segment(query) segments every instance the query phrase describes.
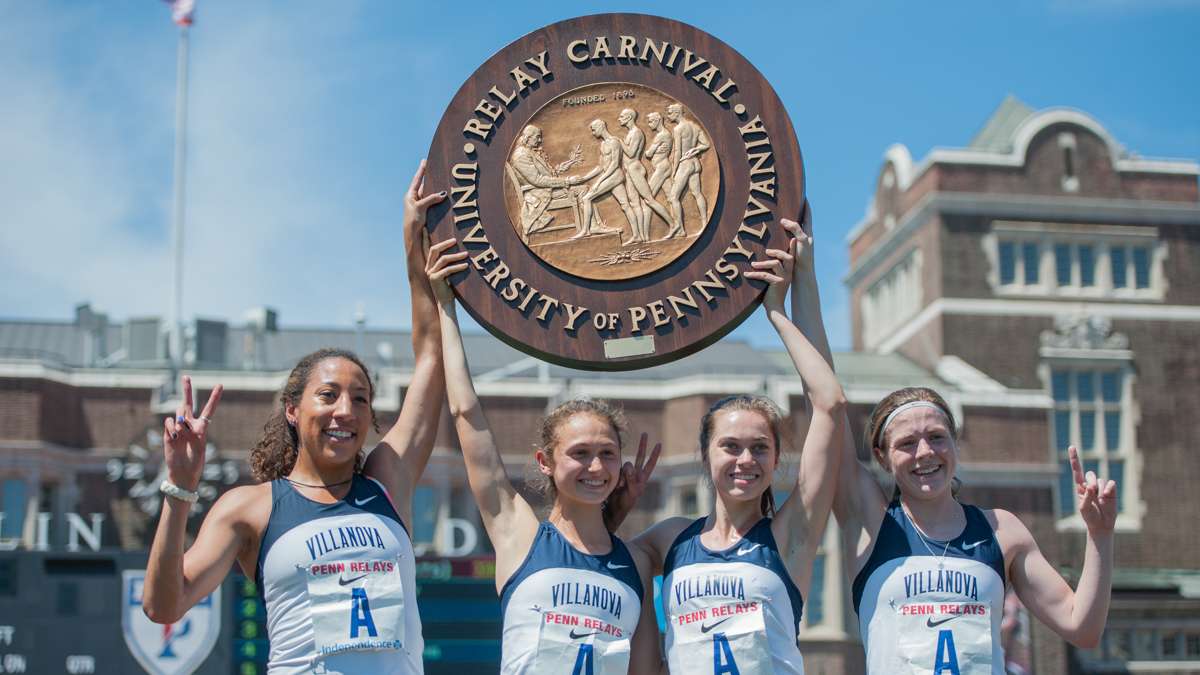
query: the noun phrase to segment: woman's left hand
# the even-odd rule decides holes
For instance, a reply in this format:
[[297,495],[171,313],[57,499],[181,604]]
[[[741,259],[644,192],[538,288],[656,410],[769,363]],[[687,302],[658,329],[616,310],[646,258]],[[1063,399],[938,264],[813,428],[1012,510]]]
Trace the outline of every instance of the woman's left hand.
[[[447,193],[443,191],[431,194],[427,194],[424,182],[426,167],[426,160],[422,159],[404,198],[404,234],[406,251],[410,262],[414,261],[414,256],[420,256],[424,254],[422,233],[424,228],[429,207],[444,200]],[[419,265],[411,266],[410,275],[420,275],[425,266],[424,262],[418,259]]]
[[648,484],[661,452],[661,443],[656,443],[647,457],[648,434],[642,433],[640,439],[638,451],[634,463],[624,462],[618,484],[607,500],[606,518],[611,530],[615,530],[634,507]]
[[751,262],[752,270],[743,273],[746,278],[763,281],[769,284],[763,300],[763,304],[767,311],[784,311],[787,294],[792,278],[795,261],[796,239],[789,236],[787,240],[787,250],[773,249],[766,249],[767,260],[755,261]]
[[1111,480],[1099,480],[1093,471],[1083,472],[1077,450],[1073,445],[1069,450],[1069,458],[1079,504],[1078,509],[1081,517],[1090,533],[1094,535],[1101,534],[1110,534],[1114,531],[1117,512],[1117,484]]
[[781,218],[781,225],[794,237],[796,241],[794,254],[796,258],[794,273],[797,276],[813,277],[815,273],[812,224],[811,217],[811,209],[807,208],[807,203],[803,214],[802,223],[786,218]]
[[449,281],[450,276],[466,270],[468,266],[466,259],[468,251],[446,252],[457,244],[457,239],[451,238],[432,245],[429,249],[425,272],[427,276],[435,297],[439,303],[445,305],[453,302],[454,296]]

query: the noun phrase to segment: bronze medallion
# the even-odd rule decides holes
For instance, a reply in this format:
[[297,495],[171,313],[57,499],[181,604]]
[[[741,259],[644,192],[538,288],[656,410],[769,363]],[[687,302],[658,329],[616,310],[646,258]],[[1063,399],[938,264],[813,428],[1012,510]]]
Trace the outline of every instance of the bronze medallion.
[[512,346],[543,359],[578,369],[626,370],[664,363],[697,351],[727,333],[756,308],[764,286],[741,276],[770,247],[782,246],[786,235],[778,218],[798,218],[805,202],[803,169],[795,133],[780,100],[760,73],[733,49],[703,31],[669,19],[635,14],[602,14],[567,20],[539,29],[505,47],[476,70],[456,94],[440,122],[429,152],[428,185],[451,191],[448,200],[430,211],[429,228],[435,242],[453,236],[470,254],[470,269],[451,280],[462,305],[481,325]]
[[515,141],[507,161],[505,187],[508,216],[518,235],[536,256],[559,270],[584,278],[602,280],[628,279],[658,270],[675,260],[701,236],[712,214],[720,186],[718,155],[710,149],[708,130],[684,105],[670,96],[645,85],[617,82],[590,84],[557,96],[534,113]]

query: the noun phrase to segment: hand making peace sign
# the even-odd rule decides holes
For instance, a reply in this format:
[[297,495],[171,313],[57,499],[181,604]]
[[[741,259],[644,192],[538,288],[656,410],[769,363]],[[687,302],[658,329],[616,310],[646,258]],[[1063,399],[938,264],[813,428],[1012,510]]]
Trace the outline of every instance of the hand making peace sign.
[[622,467],[618,484],[607,500],[606,517],[611,529],[615,529],[634,507],[647,486],[660,455],[662,446],[661,442],[655,444],[647,457],[648,434],[642,433],[640,437],[639,446],[634,462],[625,462]]
[[168,481],[185,490],[195,491],[200,481],[204,465],[207,429],[223,392],[223,386],[218,384],[212,390],[200,415],[194,416],[191,378],[183,375],[182,382],[184,401],[177,409],[175,418],[165,418],[164,425],[163,442]]

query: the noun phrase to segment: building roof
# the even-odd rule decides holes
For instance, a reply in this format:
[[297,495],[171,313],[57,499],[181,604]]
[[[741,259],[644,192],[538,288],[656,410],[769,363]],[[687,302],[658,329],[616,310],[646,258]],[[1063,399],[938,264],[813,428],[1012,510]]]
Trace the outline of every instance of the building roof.
[[[696,376],[784,377],[796,374],[787,353],[780,348],[758,348],[740,340],[724,339],[691,356],[649,369],[618,372],[583,371],[539,362],[486,333],[464,334],[464,344],[474,375],[502,378],[544,375],[553,379],[604,379],[612,381],[668,380]],[[414,365],[410,330],[365,329],[360,333],[350,328],[287,327],[274,331],[256,331],[247,326],[227,326],[224,359],[206,363],[203,369],[251,372],[277,372],[289,370],[302,356],[324,346],[355,350],[371,368],[409,369]],[[103,338],[88,357],[89,331],[75,322],[0,319],[0,359],[32,360],[67,368],[104,368],[118,372],[123,369],[165,367],[165,361],[128,359],[129,323],[112,323],[103,327]],[[894,387],[919,384],[946,385],[938,376],[897,354],[836,353],[835,366],[847,386]]]
[[983,127],[968,144],[968,148],[984,151],[1006,153],[1013,149],[1013,140],[1016,130],[1036,111],[1009,93],[992,114]]

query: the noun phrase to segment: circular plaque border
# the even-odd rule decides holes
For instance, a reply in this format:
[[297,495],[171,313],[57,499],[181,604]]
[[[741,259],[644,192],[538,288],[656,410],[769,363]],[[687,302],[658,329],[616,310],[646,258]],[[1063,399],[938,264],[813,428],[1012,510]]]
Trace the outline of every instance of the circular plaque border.
[[[476,69],[455,94],[438,126],[428,154],[427,185],[452,191],[446,201],[430,210],[427,225],[434,241],[456,236],[472,258],[472,266],[451,281],[464,309],[491,333],[513,347],[555,364],[589,370],[631,370],[669,362],[700,350],[728,333],[757,308],[764,286],[739,274],[785,235],[778,218],[799,216],[803,207],[805,182],[802,159],[792,124],[777,94],[757,69],[731,47],[706,32],[674,20],[648,15],[619,13],[577,17],[539,28],[509,44]],[[721,165],[721,186],[711,220],[700,240],[666,267],[638,278],[612,281],[587,280],[556,269],[530,252],[513,230],[504,201],[504,163],[517,135],[535,112],[552,99],[574,89],[600,81],[629,82],[657,89],[680,101],[702,120]],[[652,50],[644,62],[639,56],[647,42],[668,44],[661,59]],[[633,52],[622,52],[624,35],[635,40]],[[567,58],[573,42],[574,55],[589,54],[580,64]],[[676,301],[690,298],[698,308]]]

